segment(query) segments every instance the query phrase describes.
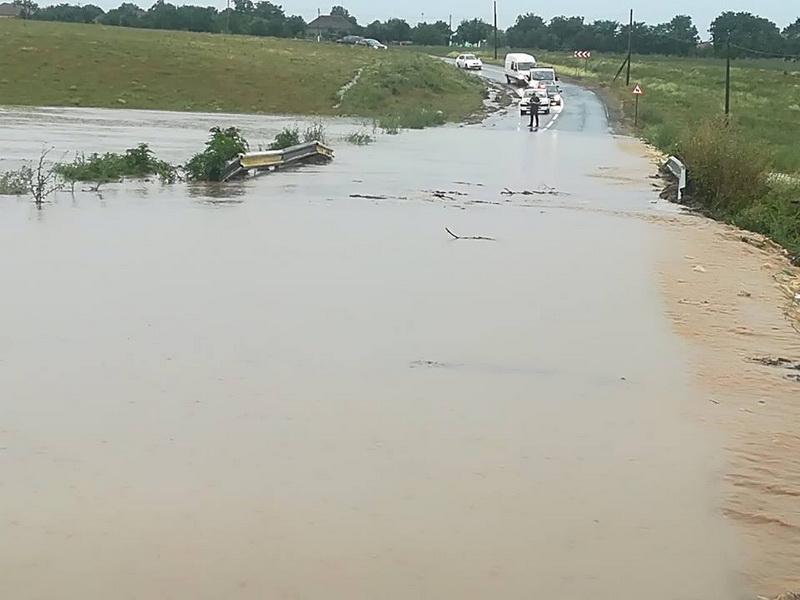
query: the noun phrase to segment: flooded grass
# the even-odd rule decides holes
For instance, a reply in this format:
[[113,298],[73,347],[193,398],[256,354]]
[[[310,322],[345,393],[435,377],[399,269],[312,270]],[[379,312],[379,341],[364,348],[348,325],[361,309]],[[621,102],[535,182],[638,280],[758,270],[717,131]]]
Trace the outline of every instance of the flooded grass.
[[[378,53],[371,50],[310,41],[184,32],[145,30],[91,25],[24,21],[5,19],[0,20],[0,101],[8,105],[131,108],[209,112],[380,116],[405,114],[420,107],[430,111],[442,111],[450,121],[465,118],[480,101],[481,85],[428,57],[393,51]],[[339,93],[362,69],[364,74],[341,99]]]

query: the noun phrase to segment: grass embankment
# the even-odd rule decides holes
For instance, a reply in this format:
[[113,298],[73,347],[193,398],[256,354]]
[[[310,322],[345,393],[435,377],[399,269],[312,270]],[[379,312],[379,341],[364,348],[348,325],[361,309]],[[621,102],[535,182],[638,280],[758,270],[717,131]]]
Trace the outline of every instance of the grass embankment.
[[[298,40],[133,29],[101,26],[0,19],[0,105],[112,107],[190,111],[332,115],[349,115],[398,121],[403,128],[464,119],[481,107],[484,86],[428,57],[398,51],[378,52],[374,50]],[[362,76],[341,101],[337,93],[361,70]]]
[[[631,88],[626,86],[624,72],[617,81],[612,81],[624,58],[616,55],[595,56],[588,64],[565,53],[530,51],[541,64],[551,64],[563,75],[601,89],[627,127],[664,152],[677,154],[686,162],[689,169],[694,204],[711,216],[766,235],[783,245],[796,257],[800,257],[800,184],[796,183],[800,162],[800,65],[779,60],[737,60],[732,63],[731,116],[727,124],[723,117],[725,82],[725,60],[636,55],[633,60]],[[634,83],[640,83],[646,94],[640,99],[639,128],[633,129],[634,97],[631,92]],[[425,49],[436,54],[456,54],[450,48]],[[481,55],[488,63],[501,63],[505,49],[496,62],[488,52]],[[776,173],[790,173],[793,177],[776,180]]]

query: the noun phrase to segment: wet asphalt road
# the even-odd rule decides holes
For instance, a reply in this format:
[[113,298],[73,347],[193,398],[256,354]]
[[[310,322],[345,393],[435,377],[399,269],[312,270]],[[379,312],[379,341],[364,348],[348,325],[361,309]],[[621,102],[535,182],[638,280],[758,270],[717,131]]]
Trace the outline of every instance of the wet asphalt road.
[[[347,145],[343,136],[368,125],[346,119],[327,122],[335,162],[220,186],[130,182],[59,195],[39,212],[25,199],[0,197],[0,272],[3,276],[0,345],[0,597],[17,600],[121,598],[286,599],[596,598],[602,600],[744,598],[737,541],[718,511],[716,444],[687,416],[686,405],[699,399],[686,374],[690,358],[667,319],[654,265],[661,233],[656,222],[668,212],[651,186],[652,165],[636,141],[610,136],[602,105],[593,94],[565,84],[566,110],[551,129],[531,134],[514,109],[474,126],[451,126],[384,137],[366,148]],[[0,169],[15,166],[53,145],[54,153],[119,151],[145,141],[164,159],[181,163],[201,148],[211,125],[239,125],[255,147],[298,118],[78,109],[0,110]],[[452,240],[444,230],[491,237],[496,241]],[[554,188],[557,194],[507,195]]]
[[[563,110],[555,109],[548,115],[540,115],[540,132],[556,129],[566,132],[574,132],[586,134],[607,134],[609,130],[608,114],[605,106],[601,99],[593,92],[574,84],[563,82],[559,82],[563,92],[564,104]],[[503,68],[495,65],[484,64],[480,76],[506,85],[506,78]],[[529,121],[529,115],[519,117],[519,127],[526,127]],[[506,126],[513,126],[510,121]]]

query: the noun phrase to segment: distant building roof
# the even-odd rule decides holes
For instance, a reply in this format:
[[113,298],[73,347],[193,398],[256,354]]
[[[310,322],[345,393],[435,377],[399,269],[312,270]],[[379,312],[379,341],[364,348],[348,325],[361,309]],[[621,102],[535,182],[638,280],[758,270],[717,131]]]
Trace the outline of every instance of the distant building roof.
[[21,8],[18,6],[11,3],[0,3],[0,17],[16,17],[20,16],[21,12]]
[[349,33],[356,30],[356,25],[346,18],[340,15],[321,15],[307,25],[307,29],[313,31],[344,33]]

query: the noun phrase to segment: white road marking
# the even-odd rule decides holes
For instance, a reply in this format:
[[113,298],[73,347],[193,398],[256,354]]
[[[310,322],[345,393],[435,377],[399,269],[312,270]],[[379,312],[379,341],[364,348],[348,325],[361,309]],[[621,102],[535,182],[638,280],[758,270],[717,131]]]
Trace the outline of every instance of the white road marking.
[[555,114],[547,125],[543,129],[548,130],[554,125],[565,109],[566,105],[565,101],[562,96],[561,110]]

